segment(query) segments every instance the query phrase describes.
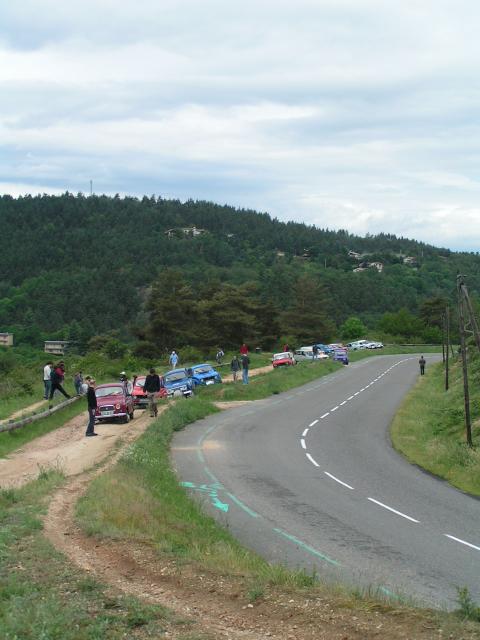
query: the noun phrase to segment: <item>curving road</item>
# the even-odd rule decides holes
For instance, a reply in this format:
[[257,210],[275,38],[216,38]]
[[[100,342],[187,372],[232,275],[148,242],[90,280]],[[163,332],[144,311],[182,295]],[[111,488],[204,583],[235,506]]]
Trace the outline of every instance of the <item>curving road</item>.
[[[333,374],[286,393],[221,413],[191,425],[175,436],[172,449],[173,463],[181,480],[203,504],[204,508],[228,528],[244,545],[255,550],[270,561],[317,572],[323,579],[372,588],[429,605],[453,608],[456,603],[456,586],[467,586],[475,600],[480,601],[480,501],[464,494],[408,463],[392,449],[388,429],[397,408],[418,375],[418,356],[377,356],[352,364]],[[438,356],[428,356],[426,365],[431,362]]]

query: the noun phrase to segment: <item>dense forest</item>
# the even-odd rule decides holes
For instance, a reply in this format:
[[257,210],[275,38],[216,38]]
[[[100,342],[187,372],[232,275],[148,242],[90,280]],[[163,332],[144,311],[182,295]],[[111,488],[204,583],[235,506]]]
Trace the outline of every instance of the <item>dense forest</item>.
[[[65,194],[61,196],[0,197],[0,227],[2,231],[2,250],[0,254],[0,331],[14,332],[15,342],[41,346],[43,339],[70,339],[82,350],[91,341],[108,339],[135,343],[140,351],[167,349],[173,345],[230,346],[246,339],[267,346],[283,338],[328,340],[345,332],[345,322],[355,316],[370,331],[434,339],[438,318],[430,323],[426,308],[437,308],[454,296],[456,273],[464,273],[471,293],[480,293],[480,255],[469,253],[458,253],[387,234],[359,237],[344,231],[332,231],[294,222],[283,223],[269,215],[200,201],[183,202],[153,197],[143,199]],[[371,263],[382,263],[381,272]]]

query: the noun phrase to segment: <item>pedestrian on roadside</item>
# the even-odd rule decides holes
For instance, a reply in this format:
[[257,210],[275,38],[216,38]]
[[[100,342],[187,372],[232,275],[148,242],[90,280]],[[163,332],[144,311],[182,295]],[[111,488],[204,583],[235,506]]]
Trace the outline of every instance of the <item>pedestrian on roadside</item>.
[[150,417],[157,417],[158,411],[156,401],[156,395],[160,390],[161,386],[160,382],[160,378],[158,374],[156,374],[155,369],[151,367],[149,375],[147,375],[143,386],[144,390],[147,394],[148,401],[149,403]]
[[92,378],[90,377],[92,376],[87,375],[84,380],[82,384],[81,391],[81,395],[86,395],[88,390],[89,384]]
[[83,377],[82,371],[77,371],[79,372],[75,373],[74,380],[74,385],[76,392],[77,395],[81,395],[82,393]]
[[313,354],[313,358],[315,361],[318,357],[318,347],[315,343],[312,348]]
[[286,344],[284,344],[283,348],[283,352],[289,352],[290,350],[290,348],[287,342]]
[[425,359],[423,355],[421,355],[421,357],[419,360],[420,371],[420,375],[424,375],[425,371],[426,360]]
[[242,368],[242,378],[243,384],[248,384],[249,367],[250,361],[250,360],[247,354],[243,354],[241,358]]
[[237,355],[235,355],[232,360],[230,366],[232,374],[233,382],[236,383],[238,373],[241,368],[241,364],[239,360]]
[[131,381],[129,380],[127,375],[125,371],[120,372],[120,381],[122,382],[124,389],[125,395],[131,395],[133,390],[133,387]]
[[51,386],[50,390],[49,399],[50,403],[49,408],[54,406],[51,404],[55,391],[59,391],[68,399],[72,398],[64,389],[62,385],[65,375],[65,367],[63,362],[59,362],[53,369],[51,375]]
[[50,361],[45,364],[43,371],[44,391],[44,400],[48,400],[50,392],[51,386],[51,377],[53,365],[53,362]]
[[219,349],[216,354],[216,361],[218,365],[221,365],[222,363],[222,359],[224,356],[225,355],[223,349],[219,348]]
[[241,347],[240,348],[240,352],[241,356],[246,355],[248,355],[249,350],[247,345],[245,344],[247,343],[243,343]]
[[95,390],[95,385],[96,383],[94,379],[90,379],[88,384],[87,395],[87,404],[88,408],[89,420],[87,427],[86,433],[86,437],[97,436],[98,434],[94,431],[95,417],[97,406],[97,400]]
[[175,369],[179,361],[179,357],[175,350],[172,350],[172,351],[169,358],[169,364]]

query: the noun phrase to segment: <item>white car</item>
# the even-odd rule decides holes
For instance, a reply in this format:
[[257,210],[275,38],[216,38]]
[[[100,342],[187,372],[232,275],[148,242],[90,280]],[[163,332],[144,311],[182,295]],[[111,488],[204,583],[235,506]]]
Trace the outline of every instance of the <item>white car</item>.
[[[297,350],[296,350],[294,355],[296,361],[313,361],[314,355],[312,346],[304,346]],[[328,356],[322,351],[318,351],[315,359],[320,360],[328,359]]]
[[361,340],[355,341],[347,344],[347,346],[351,351],[366,349],[368,344],[371,344],[371,342],[367,340]]
[[374,341],[372,341],[367,344],[365,348],[368,349],[377,349],[382,348],[384,347],[383,343]]

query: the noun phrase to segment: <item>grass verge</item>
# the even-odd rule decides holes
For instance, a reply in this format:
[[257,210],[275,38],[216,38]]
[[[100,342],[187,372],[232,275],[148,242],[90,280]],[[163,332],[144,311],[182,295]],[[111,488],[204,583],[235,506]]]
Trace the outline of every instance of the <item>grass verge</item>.
[[163,637],[164,632],[181,623],[164,607],[147,605],[133,598],[114,594],[90,577],[69,565],[42,536],[42,517],[45,513],[50,495],[63,481],[62,476],[54,471],[43,474],[41,479],[17,490],[0,490],[0,630],[0,636],[6,640],[34,640],[43,639],[83,640]]
[[473,421],[472,434],[475,448],[469,448],[466,444],[465,436],[462,374],[458,361],[451,369],[449,392],[444,391],[444,369],[441,363],[427,367],[426,375],[419,378],[418,383],[406,397],[392,424],[391,435],[394,447],[409,460],[436,475],[445,479],[457,488],[474,495],[480,496],[480,424],[478,419],[480,415],[480,395],[478,383],[480,379],[480,359],[475,359],[470,365],[471,406]]
[[76,402],[71,404],[51,415],[13,431],[0,432],[0,458],[5,456],[34,439],[58,428],[62,426],[69,420],[83,412],[86,412],[86,401],[81,398]]

